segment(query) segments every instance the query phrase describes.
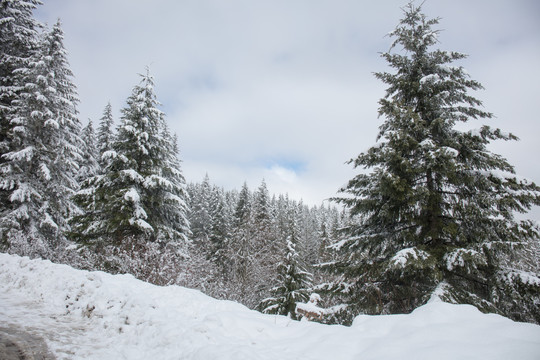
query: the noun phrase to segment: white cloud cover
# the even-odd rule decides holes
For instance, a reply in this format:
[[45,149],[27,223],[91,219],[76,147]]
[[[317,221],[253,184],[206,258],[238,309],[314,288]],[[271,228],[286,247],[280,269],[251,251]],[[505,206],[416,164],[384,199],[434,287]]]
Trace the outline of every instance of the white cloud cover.
[[[37,18],[50,24],[61,18],[66,37],[66,43],[79,92],[81,118],[98,120],[107,101],[111,101],[117,117],[140,73],[148,64],[156,79],[156,90],[171,127],[178,134],[185,175],[188,181],[200,181],[207,172],[212,181],[227,188],[239,188],[245,180],[254,189],[265,178],[271,192],[284,193],[315,205],[334,195],[356,172],[344,163],[375,142],[378,127],[382,120],[377,118],[378,99],[384,96],[384,86],[373,77],[373,72],[387,69],[378,53],[389,49],[391,39],[384,36],[395,27],[402,14],[400,9],[407,1],[370,2],[351,0],[292,1],[214,0],[192,1],[153,0],[49,0],[36,12]],[[540,152],[540,144],[535,138],[540,132],[536,109],[540,96],[535,84],[540,78],[540,5],[534,0],[500,1],[434,0],[424,3],[424,11],[431,17],[441,16],[440,48],[468,53],[470,57],[461,63],[487,89],[476,94],[496,117],[490,124],[515,133],[522,141],[494,145],[493,150],[507,157],[521,175],[540,183],[540,169],[535,158]]]

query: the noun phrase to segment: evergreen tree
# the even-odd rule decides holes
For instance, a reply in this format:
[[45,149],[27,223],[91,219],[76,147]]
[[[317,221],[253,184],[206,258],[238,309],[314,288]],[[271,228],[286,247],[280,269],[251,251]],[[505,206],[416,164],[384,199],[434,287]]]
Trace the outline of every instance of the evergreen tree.
[[194,201],[191,208],[190,221],[192,225],[193,238],[203,243],[203,246],[206,246],[211,233],[212,221],[210,204],[211,198],[211,188],[208,174],[206,174],[202,184],[196,188],[194,195]]
[[321,220],[319,231],[320,244],[318,250],[318,259],[323,262],[327,260],[328,248],[332,242],[333,243],[331,236],[331,230],[329,220],[325,218]]
[[301,214],[300,218],[302,231],[298,249],[301,255],[301,256],[310,267],[315,264],[319,263],[318,257],[321,241],[319,229],[320,229],[320,222],[319,211],[316,207],[310,208],[302,204],[302,201],[300,204]]
[[269,296],[269,291],[272,283],[276,277],[276,268],[275,264],[279,261],[283,247],[278,244],[278,239],[274,237],[275,232],[272,206],[266,183],[263,179],[253,198],[253,219],[252,227],[253,269],[251,275],[253,279],[253,290],[256,294],[257,298],[261,299]]
[[67,219],[76,209],[70,198],[78,186],[75,176],[81,159],[80,123],[77,117],[76,105],[78,101],[75,87],[71,80],[73,76],[67,62],[67,55],[63,45],[63,33],[58,22],[51,31],[43,34],[39,50],[25,66],[14,71],[22,77],[24,85],[13,104],[14,116],[10,121],[12,141],[11,151],[3,155],[4,162],[0,165],[2,176],[0,187],[9,193],[9,207],[3,212],[0,224],[2,234],[17,243],[19,253],[50,257],[54,255],[51,251],[56,248],[64,241],[63,232],[68,230]]
[[239,301],[249,306],[253,306],[257,304],[252,292],[251,283],[252,279],[251,274],[253,263],[252,223],[252,210],[251,195],[246,182],[240,192],[234,215],[234,223],[233,236],[229,247],[230,255],[229,257],[232,265],[232,274],[231,279],[235,287],[234,292]]
[[[265,181],[263,179],[254,197],[254,204],[253,208],[254,214],[255,236],[266,237],[270,234],[270,230],[272,225],[271,212],[271,206],[270,199],[267,187]],[[262,239],[261,241],[265,242],[266,239]]]
[[[32,56],[38,51],[39,43],[39,30],[42,26],[32,17],[32,12],[41,2],[37,0],[23,1],[14,1],[0,0],[0,122],[0,164],[7,161],[3,155],[13,150],[16,145],[12,130],[11,120],[15,116],[12,102],[17,99],[20,92],[23,88],[24,83],[21,73],[14,70],[27,66]],[[0,213],[6,211],[10,206],[9,196],[11,192],[0,187]]]
[[90,243],[102,243],[120,245],[124,242],[134,241],[141,244],[157,241],[163,243],[174,241],[180,244],[187,242],[188,229],[185,181],[181,173],[175,152],[177,148],[166,128],[163,113],[157,108],[158,104],[154,90],[153,78],[147,73],[133,90],[127,101],[127,107],[122,110],[123,115],[111,150],[104,153],[104,158],[108,163],[103,175],[98,175],[84,183],[76,198],[79,205],[84,209],[85,213],[73,219],[74,234],[79,241]]
[[42,26],[32,17],[32,12],[37,6],[43,4],[38,0],[14,1],[2,0],[0,2],[0,85],[2,89],[0,93],[0,155],[7,153],[10,149],[10,145],[12,137],[10,134],[11,130],[11,126],[10,121],[13,116],[12,105],[12,101],[16,99],[24,84],[21,75],[14,70],[27,66],[30,59],[37,51],[39,46],[39,35],[38,30]]
[[[433,29],[440,19],[429,19],[411,2],[404,10],[404,18],[390,35],[394,40],[391,51],[381,54],[395,73],[375,73],[376,77],[388,85],[385,97],[380,100],[379,115],[385,119],[380,128],[377,144],[351,161],[355,167],[364,167],[372,171],[355,176],[342,190],[347,196],[337,199],[347,206],[356,221],[346,229],[347,238],[334,246],[341,258],[327,269],[342,274],[342,281],[334,284],[334,293],[345,297],[351,317],[361,312],[374,313],[409,312],[429,299],[434,293],[448,301],[473,304],[484,310],[497,311],[516,317],[505,311],[504,295],[508,286],[516,288],[509,279],[513,270],[504,264],[510,253],[538,241],[539,231],[530,221],[519,221],[514,218],[514,212],[525,213],[532,205],[540,203],[540,187],[515,176],[513,167],[502,157],[489,151],[487,145],[494,140],[516,140],[515,136],[483,125],[479,130],[461,131],[455,126],[459,122],[491,118],[492,114],[480,110],[481,102],[468,93],[482,88],[481,84],[469,78],[464,69],[450,64],[466,56],[460,53],[430,49],[437,43],[438,31]],[[539,310],[527,305],[538,301],[539,282],[529,281],[525,284],[537,299],[521,299],[518,305],[522,311],[519,318],[540,321]],[[397,47],[403,47],[403,53],[390,52]],[[538,279],[533,275],[519,279]]]
[[296,307],[298,302],[307,302],[310,294],[309,289],[311,286],[312,275],[303,269],[301,263],[300,256],[296,250],[296,246],[299,240],[300,229],[298,225],[298,210],[296,206],[292,206],[290,212],[289,236],[287,237],[286,246],[285,257],[279,264],[277,268],[278,275],[277,279],[278,285],[270,289],[273,296],[264,300],[259,304],[259,308],[265,313],[272,314],[276,314],[289,316],[292,320],[297,320]]
[[276,211],[275,220],[276,234],[276,238],[281,239],[285,239],[288,237],[289,225],[288,212],[290,201],[288,195],[279,195],[275,207]]
[[160,127],[161,134],[164,140],[164,161],[161,170],[161,175],[163,178],[162,184],[157,184],[157,198],[161,199],[159,207],[155,209],[158,213],[156,218],[161,219],[157,226],[161,239],[170,242],[184,244],[188,242],[188,238],[191,234],[190,225],[187,215],[189,211],[188,203],[189,199],[186,182],[181,169],[181,164],[179,158],[178,139],[176,135],[171,135],[163,116],[162,116]]
[[212,226],[209,239],[210,243],[210,259],[218,265],[219,269],[224,270],[227,264],[226,257],[226,248],[230,240],[231,234],[231,229],[232,213],[227,205],[224,190],[215,186],[212,191],[210,203]]
[[97,147],[97,142],[91,119],[88,123],[82,130],[81,138],[83,146],[82,150],[82,160],[76,178],[79,183],[81,183],[85,180],[89,178],[94,176],[100,172],[100,166],[98,162],[99,154]]
[[99,127],[97,135],[99,155],[98,159],[101,167],[101,169],[105,169],[108,164],[103,158],[104,153],[113,149],[114,137],[113,129],[114,121],[112,113],[112,107],[110,102],[104,107],[103,115],[100,120]]

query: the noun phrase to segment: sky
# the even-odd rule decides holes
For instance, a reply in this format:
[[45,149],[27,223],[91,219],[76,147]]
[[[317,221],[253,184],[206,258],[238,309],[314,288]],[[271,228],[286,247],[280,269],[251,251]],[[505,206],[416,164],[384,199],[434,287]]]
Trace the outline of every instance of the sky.
[[[253,191],[264,179],[271,194],[287,193],[291,197],[315,206],[338,193],[339,188],[360,171],[345,163],[374,144],[382,120],[377,117],[378,100],[384,96],[385,86],[373,77],[373,72],[389,70],[379,53],[389,50],[392,39],[386,36],[399,23],[406,0],[365,1],[355,0],[45,0],[34,16],[51,26],[60,17],[65,34],[65,44],[81,102],[79,108],[81,120],[93,119],[95,127],[109,100],[118,122],[121,108],[147,66],[155,78],[156,92],[171,129],[178,135],[184,175],[188,182],[199,182],[207,173],[212,183],[228,189],[239,189],[245,181]],[[486,124],[517,134],[520,142],[494,143],[489,149],[506,157],[521,176],[540,183],[540,125],[537,108],[540,103],[540,2],[533,0],[427,0],[422,7],[429,17],[440,17],[439,49],[468,53],[468,58],[455,64],[464,66],[472,78],[481,82],[486,90],[473,93],[495,117],[487,122],[470,122],[473,128]]]

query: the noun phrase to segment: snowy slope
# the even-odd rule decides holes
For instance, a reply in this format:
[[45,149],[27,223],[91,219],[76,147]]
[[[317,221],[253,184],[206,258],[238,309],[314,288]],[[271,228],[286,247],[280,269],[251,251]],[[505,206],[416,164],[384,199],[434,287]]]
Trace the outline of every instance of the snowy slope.
[[284,359],[491,359],[540,359],[540,326],[515,322],[500,316],[482,314],[471,306],[447,304],[436,300],[407,315],[377,316],[359,316],[352,327],[328,326],[305,322],[295,322],[280,316],[263,315],[232,302],[214,300],[197,291],[174,286],[158,287],[137,280],[130,276],[115,276],[100,272],[77,271],[67,266],[0,253],[0,324],[19,326],[35,334],[45,337],[52,351],[61,359]]

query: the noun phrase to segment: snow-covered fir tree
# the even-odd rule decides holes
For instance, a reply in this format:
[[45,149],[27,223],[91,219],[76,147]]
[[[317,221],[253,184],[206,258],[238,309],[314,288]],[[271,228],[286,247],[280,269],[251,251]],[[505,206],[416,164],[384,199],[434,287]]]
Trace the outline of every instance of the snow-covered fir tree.
[[10,121],[13,117],[12,101],[16,99],[24,84],[20,73],[14,71],[26,66],[39,47],[39,30],[42,26],[33,18],[32,11],[42,4],[40,0],[25,0],[13,1],[1,0],[0,5],[0,85],[2,89],[0,93],[0,155],[9,151],[12,140]]
[[98,159],[102,170],[105,169],[108,164],[106,160],[107,158],[103,158],[104,153],[113,149],[112,147],[114,142],[114,133],[113,129],[114,121],[111,104],[108,102],[104,109],[102,117],[100,118],[98,131],[97,134],[97,140],[99,155]]
[[312,285],[312,274],[306,271],[302,265],[302,261],[296,249],[299,240],[300,230],[298,223],[298,207],[294,205],[290,207],[289,216],[289,235],[286,240],[286,250],[282,259],[278,264],[277,269],[277,285],[270,290],[272,296],[263,300],[258,306],[264,313],[284,315],[289,316],[292,320],[297,320],[298,316],[296,312],[297,303],[306,303],[310,296],[310,289]]
[[133,90],[127,101],[127,107],[122,110],[123,115],[111,150],[104,153],[103,158],[109,162],[103,173],[88,180],[77,194],[76,199],[86,213],[73,219],[74,234],[79,241],[92,244],[112,244],[119,246],[128,241],[144,244],[152,241],[164,245],[172,241],[182,247],[186,247],[189,225],[186,217],[187,207],[186,199],[187,195],[185,183],[176,154],[177,146],[169,133],[164,120],[164,114],[157,108],[159,104],[155,95],[153,78],[147,73]]
[[298,249],[307,264],[311,265],[320,263],[319,252],[322,240],[320,231],[322,224],[324,211],[316,207],[311,208],[306,206],[302,206],[300,202],[300,207],[301,211],[299,220],[301,224],[302,233],[300,235],[300,239]]
[[195,192],[193,194],[193,199],[189,218],[194,239],[203,243],[206,247],[211,233],[212,222],[210,202],[211,200],[212,191],[208,174],[206,174],[201,186],[197,187]]
[[10,122],[11,147],[9,152],[2,155],[3,161],[0,167],[2,175],[1,188],[9,193],[7,209],[3,211],[0,221],[1,233],[9,238],[11,250],[20,254],[53,258],[61,251],[61,246],[65,241],[64,232],[69,230],[66,220],[76,209],[71,200],[72,195],[78,186],[75,178],[81,158],[82,142],[80,136],[81,131],[76,108],[78,101],[76,92],[63,43],[63,33],[58,21],[50,31],[42,34],[39,49],[23,67],[15,70],[24,85],[12,103],[13,116]]
[[[15,70],[27,66],[30,59],[38,50],[39,44],[39,30],[42,26],[32,17],[32,12],[41,2],[37,0],[31,1],[9,1],[1,0],[0,5],[0,130],[0,164],[7,160],[2,156],[15,148],[11,120],[15,116],[12,102],[17,99],[20,92],[23,88],[24,82],[21,74]],[[0,214],[9,208],[9,202],[10,191],[0,188]],[[0,239],[0,243],[7,245],[6,239]]]
[[189,199],[186,182],[181,167],[181,163],[179,159],[178,136],[171,134],[165,121],[164,117],[161,117],[160,134],[164,140],[163,159],[160,175],[162,179],[156,180],[156,185],[155,195],[159,202],[160,206],[156,209],[156,218],[161,220],[155,224],[160,235],[161,241],[172,242],[176,244],[186,244],[191,234],[189,221],[187,217],[189,210],[188,203]]
[[232,211],[230,206],[228,206],[225,191],[221,188],[214,186],[212,190],[210,201],[210,208],[211,212],[210,216],[212,219],[212,225],[209,238],[210,259],[221,269],[223,274],[227,267],[226,254],[227,247],[230,241],[232,228]]
[[[540,287],[537,275],[520,271],[506,261],[511,254],[528,247],[539,238],[538,228],[529,221],[519,221],[514,216],[515,212],[525,213],[532,205],[540,203],[540,187],[513,174],[515,169],[501,156],[493,153],[486,147],[492,140],[515,140],[516,136],[485,126],[467,132],[456,127],[457,123],[491,118],[492,114],[481,110],[481,102],[469,93],[483,88],[481,84],[471,79],[463,67],[450,65],[466,56],[460,53],[431,49],[437,42],[438,30],[433,28],[440,20],[427,18],[419,7],[410,2],[404,10],[404,17],[390,35],[394,40],[391,50],[381,55],[395,72],[377,72],[376,77],[388,85],[385,97],[380,100],[379,115],[384,118],[378,137],[378,143],[351,161],[356,166],[371,170],[353,178],[342,190],[346,194],[338,200],[348,207],[356,222],[346,229],[346,239],[334,245],[340,259],[327,268],[341,276],[341,280],[333,284],[334,294],[344,297],[350,315],[407,312],[425,303],[434,293],[450,302],[472,304],[484,310],[500,312],[517,320],[540,321],[540,312],[537,307]],[[510,292],[517,296],[506,296]]]
[[[265,181],[263,179],[254,197],[253,213],[255,228],[254,227],[255,235],[263,237],[268,236],[270,229],[272,225],[271,212],[272,214],[269,193]],[[261,240],[265,241],[268,239],[263,239]]]
[[255,265],[252,270],[251,275],[253,285],[252,290],[257,293],[256,298],[263,298],[270,295],[271,284],[277,276],[277,270],[276,265],[279,261],[283,248],[282,244],[284,239],[275,238],[273,211],[273,205],[270,198],[266,183],[263,179],[253,197],[252,241],[253,247],[253,260]]
[[[232,275],[231,263],[229,259],[228,246],[231,238],[233,205],[237,202],[231,196],[231,192],[227,192],[223,189],[211,184],[207,173],[201,183],[192,183],[188,185],[188,190],[190,202],[190,212],[188,218],[199,224],[192,226],[193,232],[188,263],[188,274],[181,274],[181,283],[187,286],[197,288],[216,298],[232,298],[233,292],[230,288]],[[205,224],[201,224],[202,219],[207,219]]]
[[93,124],[91,120],[89,120],[87,125],[82,130],[81,136],[83,148],[81,149],[82,153],[82,160],[79,166],[79,170],[76,177],[77,181],[81,183],[87,179],[96,175],[101,171],[100,165],[98,160],[99,158],[99,152],[97,146],[97,139],[93,128]]
[[252,196],[246,183],[244,183],[239,195],[234,214],[234,229],[230,245],[228,249],[231,266],[231,278],[235,287],[233,291],[239,301],[252,307],[256,305],[256,301],[251,288],[251,272],[254,265],[253,252],[253,240],[252,236],[253,228],[252,216],[253,218],[252,200]]

